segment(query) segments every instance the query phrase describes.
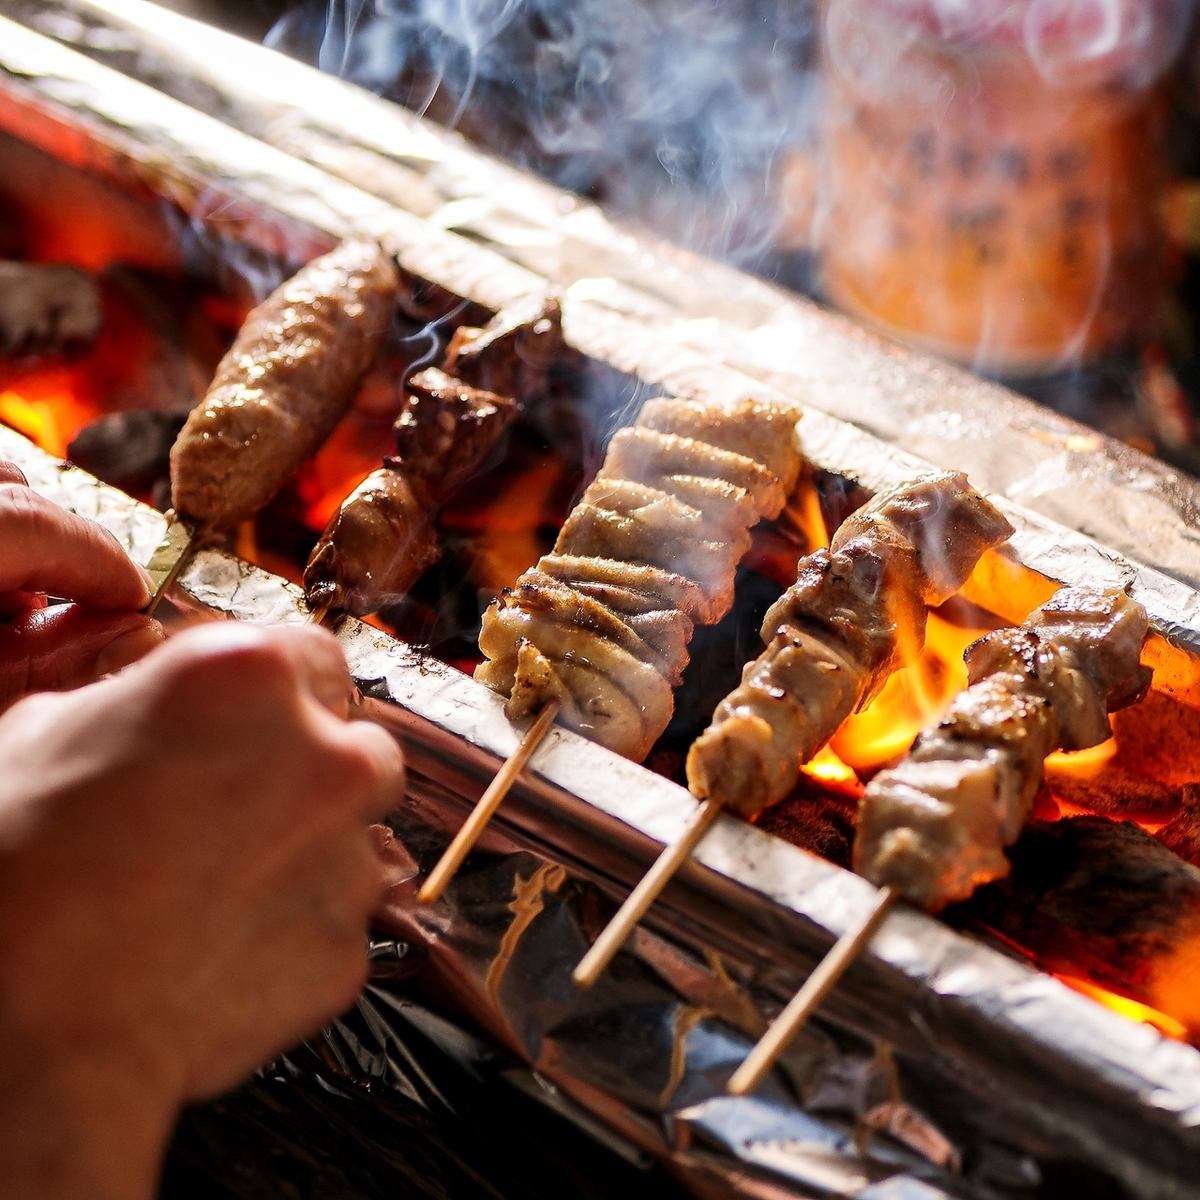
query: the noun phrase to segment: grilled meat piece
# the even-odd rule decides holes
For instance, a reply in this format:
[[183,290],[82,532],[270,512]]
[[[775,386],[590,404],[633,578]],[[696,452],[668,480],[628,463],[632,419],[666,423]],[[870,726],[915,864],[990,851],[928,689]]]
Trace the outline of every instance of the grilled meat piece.
[[959,589],[984,551],[1011,535],[1011,526],[991,504],[971,488],[962,473],[940,471],[882,493],[847,519],[834,535],[830,549],[818,551],[800,560],[796,582],[769,610],[762,625],[765,652],[745,668],[740,685],[717,706],[712,723],[690,749],[686,765],[689,787],[697,797],[716,799],[748,817],[783,799],[797,782],[801,765],[816,753],[855,709],[862,706],[900,664],[902,654],[923,645],[927,605],[940,602]]
[[429,369],[409,380],[405,405],[394,426],[397,454],[364,481],[341,505],[312,551],[305,570],[304,583],[308,604],[362,617],[402,597],[442,553],[433,520],[439,503],[478,469],[518,411],[513,399],[469,386],[439,370]]
[[430,368],[408,380],[406,402],[394,425],[395,453],[386,463],[424,481],[431,495],[442,500],[477,472],[518,412],[518,404],[509,396],[471,386],[443,371]]
[[207,394],[190,415],[171,452],[172,502],[177,514],[204,530],[226,529],[254,515],[315,452],[350,405],[388,326],[399,281],[391,257],[372,240],[350,239],[306,266],[252,311],[218,368]]
[[402,597],[442,553],[434,524],[437,509],[457,488],[478,471],[524,403],[547,389],[549,373],[564,353],[558,300],[543,298],[517,304],[499,314],[483,328],[458,328],[445,355],[446,370],[426,369],[408,382],[406,402],[394,426],[395,453],[344,501],[311,553],[304,578],[308,604],[362,617]]
[[485,613],[480,645],[488,660],[477,669],[476,677],[510,698],[505,710],[515,718],[531,713],[553,698],[562,705],[562,721],[631,759],[642,759],[671,719],[672,691],[687,663],[687,645],[695,624],[718,621],[731,604],[735,568],[749,545],[749,529],[760,517],[777,515],[800,472],[801,458],[793,434],[799,412],[795,407],[747,399],[728,406],[664,400],[648,401],[636,425],[613,435],[601,470],[563,526],[552,554],[544,557]]
[[1084,749],[1111,736],[1108,713],[1137,701],[1149,687],[1150,671],[1138,662],[1149,627],[1144,609],[1122,592],[1064,587],[1020,627],[986,635],[966,651],[971,685],[954,700],[944,718],[920,735],[908,759],[872,779],[860,804],[854,868],[877,885],[894,887],[907,899],[933,911],[970,895],[978,886],[1007,874],[1010,866],[1004,851],[1020,834],[1042,781],[1046,755],[1057,749]]
[[550,372],[572,354],[563,339],[561,305],[556,297],[529,297],[504,309],[482,328],[460,326],[451,338],[443,361],[446,372],[476,387],[513,397],[523,406],[546,393]]
[[359,616],[375,612],[390,600],[402,597],[417,579],[440,558],[441,549],[432,520],[430,497],[420,477],[411,478],[404,470],[382,468],[370,474],[339,507],[309,557],[303,579],[308,605]]

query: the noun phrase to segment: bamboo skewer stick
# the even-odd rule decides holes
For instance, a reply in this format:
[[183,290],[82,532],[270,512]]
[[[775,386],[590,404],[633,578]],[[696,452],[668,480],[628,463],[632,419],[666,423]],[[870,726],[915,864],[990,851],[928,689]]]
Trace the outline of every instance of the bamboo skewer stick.
[[153,617],[163,600],[190,560],[197,543],[196,531],[182,522],[173,509],[166,512],[167,524],[163,537],[147,565],[147,569],[152,576],[161,575],[160,579],[150,600],[143,611],[146,616]]
[[526,731],[518,745],[506,760],[418,892],[418,902],[431,905],[437,900],[460,867],[525,766],[548,732],[559,710],[558,701],[549,701]]
[[333,608],[333,602],[329,601],[310,609],[306,617],[306,623],[331,628],[337,624],[337,617],[330,626],[326,624]]
[[740,1096],[755,1090],[786,1048],[871,939],[901,896],[891,887],[880,888],[872,909],[857,926],[843,934],[730,1078],[727,1089],[730,1094]]
[[688,826],[676,841],[666,846],[576,967],[573,976],[574,983],[581,988],[591,988],[680,867],[686,862],[713,824],[724,806],[718,801],[709,799],[701,803]]

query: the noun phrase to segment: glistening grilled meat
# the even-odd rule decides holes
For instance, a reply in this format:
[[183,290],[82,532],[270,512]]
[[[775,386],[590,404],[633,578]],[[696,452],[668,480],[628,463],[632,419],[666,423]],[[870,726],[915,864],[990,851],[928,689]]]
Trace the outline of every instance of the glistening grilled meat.
[[807,556],[799,562],[797,582],[769,609],[762,626],[765,653],[745,668],[741,684],[717,706],[712,723],[690,749],[686,765],[689,787],[697,797],[716,800],[749,817],[784,798],[797,782],[801,765],[814,755],[854,710],[865,703],[900,663],[902,653],[923,645],[927,605],[939,604],[959,589],[984,551],[1011,536],[1009,522],[958,473],[944,472],[925,476],[881,494],[842,523],[828,548]]
[[433,521],[438,503],[478,469],[518,410],[513,399],[467,385],[441,371],[430,368],[409,380],[405,405],[395,424],[396,454],[355,489],[332,518],[310,556],[303,579],[309,604],[362,616],[402,597],[442,552]]
[[944,718],[920,735],[908,759],[872,779],[860,804],[854,868],[876,884],[897,889],[906,899],[933,911],[970,895],[978,886],[1007,874],[1010,866],[1003,850],[1017,839],[1042,781],[1045,757],[1056,749],[1077,750],[1101,743],[1112,733],[1107,714],[1141,699],[1149,686],[1152,673],[1138,662],[1149,625],[1143,608],[1122,592],[1064,587],[1017,628],[987,634],[966,651],[970,686],[954,700]]
[[387,329],[398,286],[397,272],[389,255],[374,241],[353,239],[310,263],[251,312],[229,351],[221,361],[206,396],[191,413],[171,452],[172,502],[177,514],[204,530],[224,530],[254,515],[320,446],[349,407]]
[[552,699],[559,700],[563,722],[619,753],[640,761],[669,722],[673,707],[672,691],[688,661],[687,647],[695,624],[716,622],[730,608],[735,568],[749,545],[749,528],[761,518],[776,516],[795,485],[802,461],[794,436],[798,408],[750,399],[727,405],[660,399],[647,402],[634,426],[618,432],[611,441],[601,471],[564,524],[552,554],[545,557],[486,611],[479,644],[487,658],[475,676],[510,698],[506,710],[513,719],[530,714]]
[[442,553],[434,522],[438,507],[482,466],[525,401],[533,401],[547,389],[550,370],[564,358],[560,304],[552,297],[523,302],[501,312],[484,328],[459,328],[452,339],[445,358],[446,371],[426,370],[409,381],[404,408],[394,426],[395,452],[344,501],[315,546],[305,570],[304,581],[309,605],[360,616],[374,612],[402,597]]

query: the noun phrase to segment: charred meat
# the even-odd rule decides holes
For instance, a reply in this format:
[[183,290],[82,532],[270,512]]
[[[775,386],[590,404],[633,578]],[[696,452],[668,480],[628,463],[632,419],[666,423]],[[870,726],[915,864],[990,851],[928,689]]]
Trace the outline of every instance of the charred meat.
[[395,424],[396,454],[370,476],[341,504],[310,556],[303,579],[309,604],[362,616],[399,599],[442,554],[434,520],[438,503],[478,469],[518,410],[513,399],[467,385],[441,371],[432,368],[409,380],[404,407]]
[[731,605],[734,573],[749,544],[749,528],[761,518],[777,515],[796,482],[802,464],[794,433],[799,411],[792,406],[747,399],[728,405],[661,399],[648,401],[634,426],[618,432],[611,441],[601,470],[563,526],[554,549],[486,611],[479,644],[486,657],[475,676],[509,698],[506,711],[516,720],[557,699],[565,723],[627,757],[641,760],[669,722],[673,708],[672,692],[688,660],[687,647],[695,624],[716,622]]
[[1006,539],[1013,532],[1006,519],[957,472],[944,472],[926,476],[878,495],[839,526],[829,547],[800,560],[796,582],[767,613],[761,631],[767,650],[744,670],[741,684],[717,706],[712,723],[691,748],[687,761],[688,784],[698,798],[715,799],[748,817],[783,799],[797,782],[801,765],[814,755],[852,712],[866,703],[901,662],[903,652],[923,645],[927,606],[942,602],[960,588],[984,551]]
[[1149,627],[1144,609],[1122,592],[1064,587],[1017,628],[987,634],[966,651],[970,683],[937,724],[921,734],[907,760],[873,778],[860,804],[854,868],[877,885],[892,887],[912,902],[934,911],[970,895],[979,886],[1009,873],[1005,849],[1017,839],[1042,780],[1044,758],[1056,749],[1076,750],[1099,744],[1112,734],[1107,714],[1141,699],[1150,685],[1150,671],[1138,662]]
[[558,300],[542,297],[506,308],[483,328],[458,328],[445,355],[445,370],[426,370],[408,382],[404,406],[394,426],[395,452],[344,501],[311,553],[304,578],[309,605],[364,616],[400,599],[442,553],[434,521],[439,507],[481,467],[523,405],[545,394],[551,370],[565,357]]

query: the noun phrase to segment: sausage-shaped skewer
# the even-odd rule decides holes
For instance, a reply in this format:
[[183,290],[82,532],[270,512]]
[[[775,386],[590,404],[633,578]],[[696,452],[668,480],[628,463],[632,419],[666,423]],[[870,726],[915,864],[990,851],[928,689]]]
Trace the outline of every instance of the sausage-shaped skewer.
[[319,447],[348,409],[388,327],[398,287],[397,272],[390,256],[374,240],[350,239],[307,265],[252,311],[218,368],[206,395],[189,416],[171,451],[172,502],[176,515],[202,532],[228,529],[258,512]]

